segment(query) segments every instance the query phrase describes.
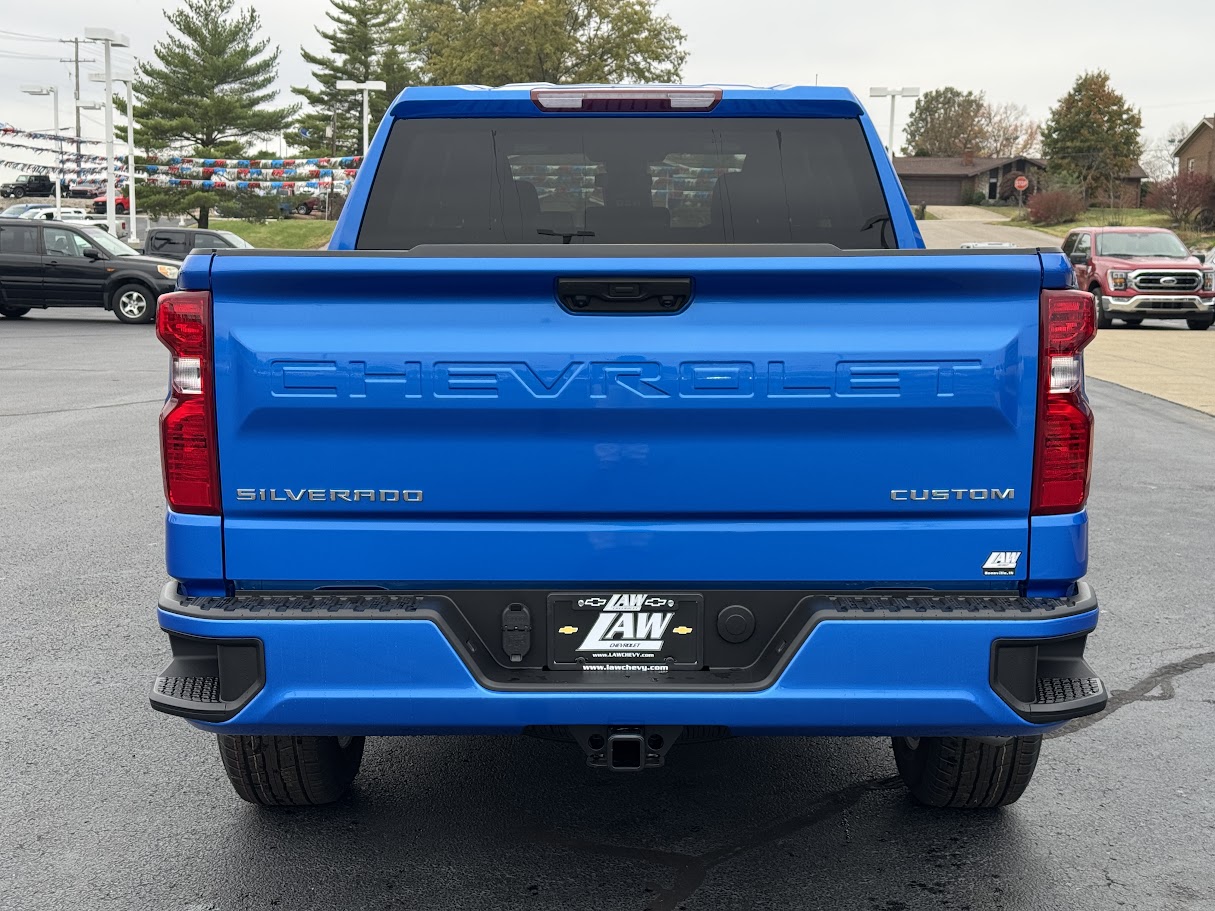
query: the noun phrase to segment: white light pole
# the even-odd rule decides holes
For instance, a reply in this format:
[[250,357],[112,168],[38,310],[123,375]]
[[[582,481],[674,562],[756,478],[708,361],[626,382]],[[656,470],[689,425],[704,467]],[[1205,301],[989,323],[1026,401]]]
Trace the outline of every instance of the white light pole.
[[[84,102],[76,101],[75,106],[77,112],[87,110],[101,110],[105,107],[99,102]],[[79,157],[77,160],[77,180],[83,179]]]
[[362,155],[366,154],[368,143],[368,125],[369,121],[368,98],[368,92],[372,90],[386,91],[386,83],[382,81],[357,82],[349,80],[338,80],[335,87],[339,90],[362,91]]
[[894,137],[895,133],[895,117],[896,101],[898,97],[915,98],[921,94],[918,87],[889,88],[885,87],[872,87],[869,93],[872,98],[889,97],[891,103],[889,129],[888,150],[891,160],[895,157]]
[[61,218],[61,185],[63,177],[63,163],[62,140],[60,134],[58,89],[54,86],[30,85],[21,85],[21,91],[27,94],[37,96],[52,95],[54,106],[54,132],[57,138],[58,150],[57,174],[55,180],[55,219]]
[[[127,145],[128,149],[127,160],[128,175],[127,184],[127,212],[130,222],[130,229],[127,241],[133,246],[138,243],[136,214],[135,181],[135,167],[134,162],[135,150],[133,136],[133,95],[132,91],[133,75],[128,73],[122,73],[111,76],[113,80],[123,82],[126,90],[127,132]],[[105,73],[90,73],[89,80],[95,82],[104,82],[106,78]],[[111,204],[107,199],[107,210]]]
[[114,155],[113,114],[114,114],[112,77],[112,48],[117,47],[129,47],[128,36],[117,33],[109,28],[85,28],[86,40],[101,43],[104,47],[105,115],[106,165],[105,171],[106,177],[107,224],[110,235],[116,235],[115,212],[115,187],[113,167]]

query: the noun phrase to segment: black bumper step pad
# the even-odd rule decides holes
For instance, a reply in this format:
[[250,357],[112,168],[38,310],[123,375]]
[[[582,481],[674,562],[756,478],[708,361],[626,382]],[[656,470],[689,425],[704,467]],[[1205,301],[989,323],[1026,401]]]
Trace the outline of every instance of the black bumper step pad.
[[172,699],[195,703],[221,703],[220,692],[220,678],[216,676],[161,676],[156,679],[153,692],[158,695]]
[[1098,677],[1053,677],[1051,678],[1038,678],[1036,682],[1036,692],[1035,705],[1051,705],[1075,701],[1102,694],[1104,689],[1102,682]]

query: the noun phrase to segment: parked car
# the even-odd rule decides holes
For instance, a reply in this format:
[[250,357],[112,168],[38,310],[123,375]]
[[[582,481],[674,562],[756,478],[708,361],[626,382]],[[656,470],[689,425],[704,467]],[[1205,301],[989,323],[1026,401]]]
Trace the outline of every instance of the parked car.
[[1097,308],[1099,328],[1109,328],[1116,318],[1132,326],[1138,326],[1146,319],[1185,319],[1190,329],[1207,330],[1215,321],[1215,270],[1191,252],[1173,232],[1162,228],[1140,227],[1086,227],[1073,230],[1064,241],[1063,250],[1072,262],[1078,287],[1093,293]]
[[94,178],[85,178],[72,181],[68,186],[68,195],[73,198],[95,199],[99,193],[104,193],[106,188],[105,181]]
[[0,217],[19,217],[30,211],[38,209],[54,209],[54,203],[18,203],[9,206],[0,213]]
[[217,229],[185,228],[158,228],[150,228],[145,235],[142,250],[148,254],[183,261],[192,250],[244,249],[253,248],[251,244],[230,231]]
[[8,198],[39,197],[46,197],[53,196],[55,191],[55,182],[46,174],[21,174],[13,181],[0,186],[0,196]]
[[[1086,575],[1092,421],[1080,354],[1095,334],[1095,310],[1058,249],[926,251],[878,132],[853,93],[828,87],[410,87],[391,108],[326,251],[220,251],[183,269],[181,289],[160,300],[156,333],[168,350],[170,386],[161,418],[168,574],[155,615],[172,651],[149,693],[154,707],[216,734],[227,778],[245,801],[307,807],[340,799],[359,770],[366,735],[530,732],[569,737],[591,767],[636,773],[659,767],[686,734],[890,735],[897,771],[915,799],[930,806],[981,809],[1013,803],[1030,783],[1045,733],[1104,707],[1108,691],[1083,654],[1100,612]],[[695,172],[701,192],[673,194],[651,178],[658,160]],[[588,174],[602,174],[602,205],[583,191]],[[564,175],[578,192],[556,195],[547,175]],[[1053,778],[1041,801],[1070,801]]]
[[[53,220],[57,217],[54,205],[32,207],[16,217],[28,220],[42,219],[47,220]],[[78,216],[84,218],[88,213],[82,208],[61,206],[59,212],[61,216],[70,217]]]
[[[125,196],[116,196],[115,201],[115,210],[116,214],[126,214],[130,209],[129,199]],[[92,211],[97,214],[106,214],[107,208],[107,200],[103,194],[92,201]]]
[[280,210],[285,215],[293,214],[304,215],[311,215],[320,203],[320,198],[313,196],[305,196],[301,195],[284,199],[280,204]]
[[10,318],[24,317],[33,308],[64,307],[100,307],[111,311],[121,322],[136,323],[152,320],[158,296],[174,289],[180,265],[171,259],[144,256],[96,225],[22,219],[0,218],[0,315]]

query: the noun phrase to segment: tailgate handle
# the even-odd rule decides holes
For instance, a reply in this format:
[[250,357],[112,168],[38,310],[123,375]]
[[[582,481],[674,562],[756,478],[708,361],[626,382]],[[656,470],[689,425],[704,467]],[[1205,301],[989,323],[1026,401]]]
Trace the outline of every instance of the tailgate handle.
[[557,299],[564,309],[573,314],[675,314],[683,311],[690,304],[693,288],[691,278],[639,278],[635,277],[581,278],[570,277],[557,279]]

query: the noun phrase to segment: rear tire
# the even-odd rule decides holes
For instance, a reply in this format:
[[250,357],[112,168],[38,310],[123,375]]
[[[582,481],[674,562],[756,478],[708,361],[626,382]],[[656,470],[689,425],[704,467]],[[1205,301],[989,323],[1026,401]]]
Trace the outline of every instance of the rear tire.
[[23,317],[29,312],[31,308],[6,305],[0,305],[0,316],[12,319]]
[[1103,297],[1099,288],[1094,288],[1089,292],[1094,296],[1097,315],[1097,325],[1098,329],[1108,329],[1112,327],[1113,323],[1113,319],[1108,314],[1104,307]]
[[122,322],[132,324],[149,322],[154,316],[156,295],[143,284],[129,283],[118,288],[112,295],[111,304],[114,315]]
[[911,738],[894,737],[892,743],[899,774],[915,800],[927,806],[974,809],[989,809],[1013,804],[1021,797],[1029,783],[1036,767],[1042,740],[1040,736],[1014,737],[999,745],[974,738],[952,737]]
[[224,768],[235,791],[243,800],[265,806],[308,806],[328,804],[338,800],[349,788],[360,768],[365,744],[365,737],[267,736],[229,735],[219,734],[217,738]]
[[1187,319],[1187,325],[1192,330],[1202,331],[1210,328],[1215,322],[1215,320],[1211,319],[1201,320],[1203,319]]

